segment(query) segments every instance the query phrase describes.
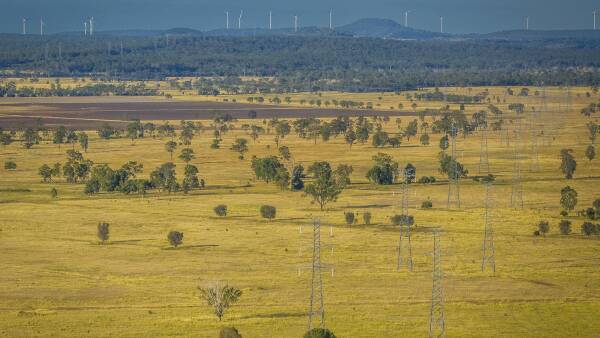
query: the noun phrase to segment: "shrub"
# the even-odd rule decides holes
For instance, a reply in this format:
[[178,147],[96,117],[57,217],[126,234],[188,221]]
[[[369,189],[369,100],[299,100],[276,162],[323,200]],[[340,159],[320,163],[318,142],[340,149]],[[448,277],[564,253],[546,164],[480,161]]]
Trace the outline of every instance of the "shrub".
[[272,206],[267,205],[263,205],[262,207],[261,205],[260,212],[262,217],[270,220],[275,218],[276,216],[276,208]]
[[176,247],[182,244],[184,234],[182,232],[176,231],[170,231],[167,237],[171,246]]
[[227,214],[227,206],[225,205],[218,205],[213,209],[216,215],[221,217],[225,217]]
[[586,236],[590,236],[598,233],[598,226],[590,222],[584,222],[581,227],[582,233]]
[[370,225],[371,223],[372,216],[370,212],[365,212],[363,215],[363,220],[365,225]]
[[346,223],[349,225],[352,225],[355,221],[355,214],[352,212],[345,212],[344,214]]
[[52,198],[57,198],[58,196],[58,192],[56,188],[52,188],[50,192],[51,199]]
[[567,220],[562,220],[559,224],[559,229],[562,235],[567,235],[571,233],[571,222]]
[[563,209],[560,213],[560,214],[562,217],[566,217],[568,216],[568,212],[564,210]]
[[422,176],[418,181],[418,183],[425,184],[435,183],[436,182],[436,178],[433,176]]
[[336,338],[336,337],[333,332],[325,328],[314,328],[308,331],[307,331],[303,337],[304,338]]
[[219,334],[219,338],[242,338],[242,336],[235,327],[224,327],[220,330]]
[[17,166],[15,162],[13,161],[5,161],[4,165],[4,169],[7,170],[16,170]]
[[585,215],[587,219],[592,220],[594,220],[596,216],[596,210],[595,212],[594,208],[587,208],[585,211]]
[[431,209],[433,206],[433,204],[431,200],[425,200],[427,201],[423,201],[421,206],[423,210],[424,209]]
[[540,231],[537,230],[533,232],[533,235],[536,236],[540,236]]
[[97,229],[97,236],[100,240],[103,243],[109,239],[109,224],[105,222],[102,222],[98,224]]
[[539,222],[538,226],[538,230],[541,235],[545,236],[545,234],[549,232],[550,227],[548,222],[544,220],[543,220]]
[[391,217],[392,224],[397,226],[400,225],[407,225],[412,226],[414,223],[414,217],[409,215],[395,215]]

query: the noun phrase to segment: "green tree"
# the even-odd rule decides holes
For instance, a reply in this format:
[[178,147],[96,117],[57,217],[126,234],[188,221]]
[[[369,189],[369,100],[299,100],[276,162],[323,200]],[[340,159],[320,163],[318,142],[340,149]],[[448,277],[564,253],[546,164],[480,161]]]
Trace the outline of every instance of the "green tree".
[[398,163],[394,161],[390,155],[382,153],[378,153],[377,155],[373,156],[374,165],[367,173],[366,177],[372,182],[379,185],[390,185],[394,183],[398,175],[399,171],[399,167]]
[[422,134],[420,138],[420,143],[425,146],[430,144],[430,138],[428,134]]
[[38,171],[39,175],[42,177],[42,181],[45,183],[47,183],[51,182],[52,173],[52,169],[46,164],[45,164],[41,166]]
[[232,305],[238,301],[242,295],[242,291],[234,287],[227,285],[221,286],[218,284],[214,286],[206,288],[199,288],[201,296],[206,302],[209,306],[213,307],[214,313],[220,321],[221,321],[225,313],[230,307]]
[[449,140],[448,135],[444,135],[440,140],[439,145],[440,149],[443,151],[447,150],[449,147]]
[[224,217],[226,216],[228,211],[227,210],[227,206],[222,204],[217,206],[216,206],[213,210],[217,216]]
[[304,168],[302,165],[298,165],[296,166],[295,166],[292,172],[291,183],[291,189],[294,191],[298,191],[304,189],[304,180],[303,182],[304,174]]
[[305,194],[311,196],[313,203],[317,203],[322,211],[325,205],[330,202],[336,201],[343,190],[343,184],[341,184],[334,174],[329,163],[322,161],[320,162],[316,162],[309,167],[308,173],[313,175],[313,179],[305,188]]
[[357,136],[353,129],[349,129],[351,130],[347,131],[344,138],[346,143],[349,144],[350,148],[352,148],[352,145],[356,142],[357,138]]
[[242,160],[244,159],[244,155],[248,150],[248,142],[246,139],[242,138],[238,138],[234,141],[236,142],[231,146],[231,150],[235,151],[235,152],[239,153],[239,159]]
[[543,220],[538,223],[538,228],[539,234],[543,235],[544,236],[549,232],[550,228],[549,224],[547,221]]
[[562,160],[560,168],[566,179],[572,179],[577,166],[576,160],[572,154],[572,149],[562,149],[560,152],[561,158]]
[[313,328],[305,333],[303,337],[304,338],[336,338],[335,334],[331,331],[325,328]]
[[109,224],[105,222],[102,222],[98,224],[97,229],[97,236],[98,238],[101,242],[103,245],[109,238]]
[[595,148],[593,145],[589,145],[586,149],[585,154],[586,158],[591,162],[595,157],[596,151],[595,153]]
[[159,189],[162,191],[174,192],[179,190],[179,186],[176,179],[176,175],[175,171],[176,165],[171,162],[168,162],[163,164],[150,173],[150,183],[151,187]]
[[168,234],[167,238],[171,246],[175,248],[182,244],[184,235],[182,232],[176,231],[170,231]]
[[569,235],[571,232],[571,222],[568,220],[561,220],[561,222],[559,224],[559,229],[562,235]]
[[410,141],[410,138],[417,135],[418,129],[418,121],[415,119],[408,124],[404,132],[404,136],[406,136],[408,141]]
[[78,134],[78,138],[81,148],[86,152],[87,152],[89,144],[89,138],[86,132],[81,132]]
[[276,216],[276,209],[274,206],[266,205],[262,205],[260,209],[260,213],[262,217],[270,220],[274,219]]
[[187,164],[194,159],[195,159],[195,157],[193,149],[189,148],[184,148],[185,149],[182,149],[180,154],[178,158],[182,160]]
[[167,141],[165,145],[165,150],[170,154],[170,158],[172,162],[173,153],[176,149],[177,147],[177,143],[174,141]]
[[564,210],[569,211],[570,211],[574,210],[575,206],[576,206],[578,201],[577,199],[578,195],[575,189],[574,189],[569,186],[565,187],[561,189],[561,194],[560,203]]

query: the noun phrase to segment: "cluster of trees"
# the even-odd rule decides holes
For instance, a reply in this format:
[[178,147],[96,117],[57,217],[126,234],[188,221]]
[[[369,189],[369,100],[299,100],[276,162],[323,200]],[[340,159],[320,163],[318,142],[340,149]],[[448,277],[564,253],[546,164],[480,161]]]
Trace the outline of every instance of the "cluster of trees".
[[0,84],[0,97],[33,97],[78,96],[152,96],[160,95],[156,89],[146,88],[143,83],[129,85],[124,83],[113,84],[109,83],[85,84],[87,85],[72,87],[62,87],[58,79],[54,82],[50,83],[50,88],[28,87],[18,87],[15,82],[10,82],[4,85]]
[[[581,233],[585,236],[600,235],[600,224],[595,224],[586,220],[581,226]],[[550,225],[548,221],[542,220],[537,225],[537,230],[533,231],[535,236],[544,236],[550,232]],[[572,222],[568,220],[561,220],[558,225],[559,232],[563,235],[568,235],[572,233]]]
[[[599,47],[595,40],[553,41],[550,49],[546,41],[521,41],[503,42],[480,40],[451,41],[447,40],[407,41],[376,39],[359,39],[342,36],[263,36],[241,37],[180,36],[169,40],[167,36],[149,37],[99,36],[93,39],[61,35],[43,37],[2,35],[0,41],[4,49],[0,56],[0,68],[15,72],[17,76],[33,72],[37,75],[62,76],[80,76],[92,74],[106,79],[119,78],[152,79],[173,76],[199,76],[233,78],[248,75],[262,77],[275,77],[273,81],[262,81],[260,92],[278,92],[285,93],[301,91],[336,90],[357,92],[376,91],[391,91],[428,86],[509,85],[531,85],[542,82],[549,84],[599,84],[596,53]],[[246,91],[246,85],[229,80],[222,88],[211,82],[198,86],[198,90],[213,95],[223,90]],[[121,43],[124,48],[113,48]],[[402,58],[389,57],[402,54]]]

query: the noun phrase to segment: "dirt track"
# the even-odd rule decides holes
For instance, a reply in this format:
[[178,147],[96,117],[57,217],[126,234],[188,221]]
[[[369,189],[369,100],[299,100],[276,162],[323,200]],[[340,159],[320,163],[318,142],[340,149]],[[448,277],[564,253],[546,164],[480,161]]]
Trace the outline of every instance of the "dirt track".
[[212,119],[217,115],[227,113],[236,118],[247,118],[250,111],[256,111],[258,119],[275,117],[287,118],[310,117],[333,117],[343,115],[355,116],[362,115],[377,115],[382,116],[389,115],[400,116],[415,115],[410,112],[397,112],[370,110],[309,108],[282,106],[260,105],[218,102],[198,102],[149,100],[145,101],[120,99],[112,101],[104,99],[95,101],[70,100],[66,98],[56,102],[50,99],[46,100],[33,100],[26,102],[19,100],[4,101],[0,100],[0,127],[6,128],[42,124],[48,127],[63,125],[78,128],[93,128],[105,123],[116,125],[121,125],[135,119],[144,120],[199,120]]

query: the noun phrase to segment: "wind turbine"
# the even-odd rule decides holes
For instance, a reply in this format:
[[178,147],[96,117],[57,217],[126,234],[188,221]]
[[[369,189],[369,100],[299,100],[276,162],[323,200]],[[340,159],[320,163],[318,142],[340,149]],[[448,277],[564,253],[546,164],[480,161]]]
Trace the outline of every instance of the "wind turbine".
[[444,33],[444,27],[443,23],[444,24],[443,20],[444,20],[443,16],[440,16],[440,33],[444,34],[442,33]]
[[526,16],[525,19],[525,28],[528,32],[529,28],[529,21],[530,17],[528,16]]
[[40,36],[43,36],[44,31],[43,29],[45,25],[44,20],[43,22],[43,18],[40,18]]
[[597,12],[595,9],[593,12],[593,30],[596,30],[596,16]]
[[331,9],[329,13],[329,29],[332,30],[333,30],[333,9]]
[[89,24],[89,31],[91,37],[93,35],[94,27],[94,18],[93,15],[90,19]]
[[404,12],[404,26],[407,27],[408,27],[408,14],[414,11],[410,10],[408,10]]
[[240,13],[238,20],[238,29],[241,29],[241,26],[243,14],[243,10],[241,10]]
[[294,17],[294,32],[297,33],[298,31],[298,17],[296,14]]
[[84,36],[87,36],[88,30],[88,22],[86,19],[84,22]]
[[229,27],[229,11],[224,12],[226,13],[226,28],[228,31]]
[[26,18],[22,18],[22,34],[25,35],[27,34],[27,20]]
[[269,11],[269,30],[272,30],[272,11]]

